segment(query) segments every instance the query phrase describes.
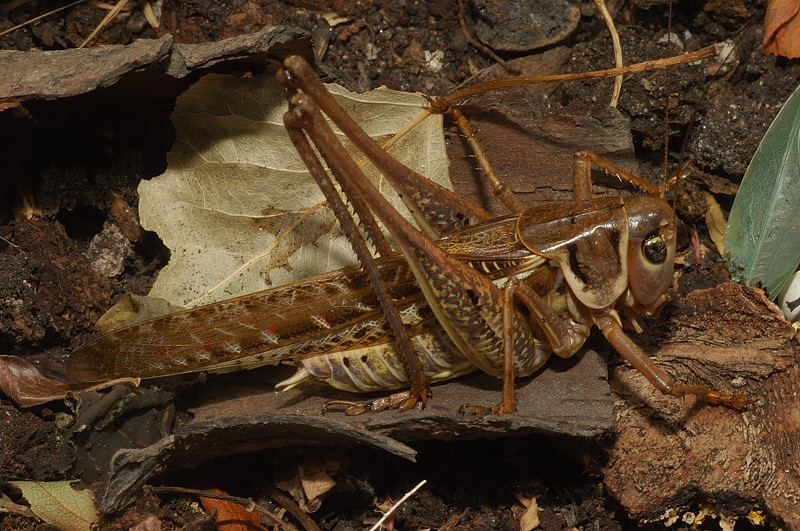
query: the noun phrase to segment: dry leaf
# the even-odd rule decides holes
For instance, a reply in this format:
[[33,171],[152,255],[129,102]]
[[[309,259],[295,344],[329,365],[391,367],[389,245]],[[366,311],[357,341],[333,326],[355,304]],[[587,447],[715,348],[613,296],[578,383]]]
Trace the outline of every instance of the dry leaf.
[[291,494],[293,498],[304,511],[308,513],[314,512],[320,508],[323,496],[336,486],[336,482],[329,474],[338,471],[341,463],[334,457],[319,454],[309,456],[296,463],[283,461],[275,463],[276,469],[275,485],[280,489]]
[[70,384],[47,377],[41,374],[36,366],[25,359],[14,356],[2,355],[0,359],[0,390],[20,406],[25,407],[30,407],[54,400],[62,399],[70,388]]
[[20,491],[22,495],[30,505],[32,511],[45,522],[56,526],[65,531],[88,531],[92,525],[98,522],[98,518],[90,490],[77,490],[72,486],[79,482],[73,481],[39,482],[35,481],[10,481],[6,484]]
[[0,493],[0,513],[9,513],[19,515],[28,518],[36,518],[36,516],[28,506],[17,504],[4,493]]
[[774,54],[792,59],[800,57],[800,0],[769,0],[767,5],[764,23],[764,35],[763,50],[765,54]]
[[0,390],[21,407],[31,407],[55,400],[62,400],[69,391],[74,392],[98,390],[113,386],[120,383],[130,383],[138,387],[140,378],[125,378],[94,384],[79,384],[58,380],[44,376],[34,364],[20,357],[4,355],[0,355]]
[[303,467],[301,466],[299,470],[300,474],[300,482],[305,493],[306,499],[313,500],[319,498],[328,492],[336,486],[336,482],[324,469],[313,467]]
[[[340,234],[327,207],[319,208],[322,196],[288,139],[281,120],[287,106],[272,74],[243,79],[213,74],[204,77],[179,98],[172,117],[178,140],[169,155],[166,173],[139,186],[141,226],[158,233],[172,253],[171,262],[162,270],[150,294],[187,308],[265,289],[353,264],[355,258],[345,238]],[[340,103],[372,137],[384,142],[427,107],[427,101],[420,96],[382,88],[364,95],[352,94],[335,85],[328,86]],[[423,175],[448,187],[449,183],[440,116],[431,115],[393,146],[390,153]],[[368,167],[365,171],[385,194],[389,185]],[[395,194],[392,203],[400,204]]]
[[127,293],[95,323],[95,329],[103,333],[107,333],[120,328],[162,316],[183,309],[168,303],[164,300],[148,296],[141,296],[131,293]]
[[[242,531],[267,530],[261,524],[261,520],[259,514],[251,510],[249,511],[241,504],[226,500],[216,498],[200,497],[201,504],[206,511],[210,513],[214,509],[216,509],[216,516],[215,523],[217,531]],[[210,489],[211,492],[215,492],[224,495],[223,491],[216,489]]]
[[536,528],[540,525],[540,521],[538,513],[539,511],[538,504],[535,498],[531,498],[530,502],[520,520],[520,531],[530,531]]
[[723,256],[724,248],[724,236],[727,224],[724,214],[720,206],[712,194],[704,191],[704,196],[707,207],[705,217],[706,224],[709,232],[710,237],[716,247],[718,252]]

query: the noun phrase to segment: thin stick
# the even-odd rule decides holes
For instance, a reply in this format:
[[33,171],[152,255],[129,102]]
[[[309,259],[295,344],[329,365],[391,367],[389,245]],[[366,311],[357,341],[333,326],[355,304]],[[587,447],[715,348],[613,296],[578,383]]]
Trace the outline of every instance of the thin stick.
[[22,253],[23,252],[20,247],[8,239],[2,236],[0,236],[0,241],[4,242],[12,248],[13,248]]
[[[597,6],[604,19],[610,34],[612,41],[615,59],[615,66],[620,69],[623,65],[623,62],[621,46],[618,33],[616,30],[613,20],[605,4],[605,0],[594,0]],[[618,102],[620,95],[623,78],[622,74],[615,77],[614,87],[611,101],[608,106],[617,107]]]
[[251,498],[246,498],[204,490],[180,487],[166,486],[146,486],[150,491],[156,493],[175,493],[188,494],[208,498],[218,499],[235,503],[242,505],[249,511],[254,511],[282,529],[289,531],[300,531],[296,527],[289,523],[282,520],[274,514],[260,506]]
[[92,32],[77,48],[83,48],[95,37],[97,33],[115,18],[127,4],[128,0],[119,0],[115,6],[110,10],[104,18]]
[[88,0],[79,0],[53,10],[33,18],[23,23],[8,29],[0,32],[0,36],[7,34],[25,26],[33,23],[41,19],[84,2]]
[[379,530],[383,523],[395,512],[397,508],[425,484],[428,480],[423,480],[408,492],[382,516],[379,520],[369,531],[375,531]]
[[520,70],[512,67],[509,63],[495,53],[492,49],[473,38],[468,29],[465,22],[463,0],[458,0],[459,8],[459,19],[462,32],[468,42],[490,57],[503,67],[507,71],[512,74],[519,74]]
[[273,485],[269,484],[265,486],[266,494],[287,511],[295,518],[299,521],[306,531],[322,531],[314,520],[306,513],[302,509],[293,499]]
[[638,73],[696,61],[717,56],[719,52],[716,46],[712,45],[684,55],[638,63],[622,67],[581,73],[561,74],[545,76],[526,76],[510,78],[480,83],[455,92],[444,98],[447,102],[451,102],[491,90],[519,85],[549,83],[580,80],[598,79],[632,73]]

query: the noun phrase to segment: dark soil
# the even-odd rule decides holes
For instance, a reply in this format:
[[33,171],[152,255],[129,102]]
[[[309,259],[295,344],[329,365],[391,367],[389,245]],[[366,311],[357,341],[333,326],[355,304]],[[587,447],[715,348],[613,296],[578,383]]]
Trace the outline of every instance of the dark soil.
[[[126,292],[145,294],[170,254],[152,234],[124,236],[133,243],[120,270],[110,278],[92,270],[84,255],[109,219],[125,218],[120,205],[136,209],[138,181],[162,173],[174,136],[168,117],[175,100],[109,101],[89,95],[61,101],[29,101],[21,108],[0,112],[1,158],[6,169],[0,177],[0,345],[4,354],[29,357],[46,371],[61,372],[68,352],[92,336],[92,323]],[[798,84],[799,63],[761,54],[763,2],[679,2],[673,6],[640,0],[631,3],[611,2],[627,64],[667,56],[731,39],[734,48],[730,67],[712,78],[710,62],[644,74],[625,81],[619,108],[629,122],[642,175],[657,183],[663,170],[664,102],[668,101],[670,167],[674,169],[686,137],[684,158],[694,159],[697,170],[692,179],[700,191],[709,190],[727,211],[751,156],[779,108]],[[521,499],[538,502],[542,529],[634,529],[639,525],[606,489],[600,476],[614,435],[591,439],[530,435],[492,439],[410,442],[418,452],[416,465],[376,450],[357,447],[332,459],[342,464],[336,487],[313,517],[324,530],[366,529],[377,514],[375,505],[398,499],[423,478],[429,483],[398,510],[395,529],[519,530]],[[257,31],[268,25],[295,25],[309,32],[322,70],[350,89],[363,91],[379,86],[438,95],[448,94],[495,61],[468,43],[460,27],[456,1],[261,1],[231,0],[227,2],[164,2],[160,29],[150,29],[136,7],[101,31],[91,45],[122,44],[172,33],[176,42],[201,43]],[[67,409],[61,402],[23,410],[1,397],[0,479],[53,480],[67,477],[56,421]],[[279,463],[306,456],[300,448],[272,450],[215,460],[159,478],[165,485],[222,489],[272,507],[265,493]],[[106,13],[90,3],[76,6],[0,38],[0,48],[19,50],[73,48],[81,43]],[[167,529],[213,529],[213,521],[185,496],[142,493],[130,509],[104,516],[101,529],[129,529],[154,516]],[[582,3],[578,28],[562,41],[547,46],[566,46],[573,52],[564,70],[577,72],[613,66],[609,34],[590,4]],[[612,81],[561,85],[547,97],[554,109],[578,100],[590,115],[608,102]],[[677,296],[727,280],[719,261],[692,265]],[[504,151],[517,145],[492,145],[491,118],[475,117],[476,131],[489,157],[509,173],[516,171]],[[61,3],[43,0],[0,13],[0,31],[54,8]],[[1,529],[47,529],[31,518],[0,516]],[[507,96],[495,93],[466,107],[478,115]],[[466,24],[472,28],[484,13],[466,1]],[[685,219],[708,242],[701,213]],[[699,513],[701,499],[686,495],[681,509]],[[453,127],[448,137],[457,153],[465,148]],[[671,28],[681,45],[665,44],[670,12]],[[787,515],[766,513],[768,523],[779,526]],[[43,214],[28,221],[23,200]],[[334,12],[345,20],[332,28],[324,16]],[[663,320],[680,311],[680,301],[669,307]],[[717,521],[709,517],[700,527],[717,528]],[[508,60],[525,52],[500,52]],[[432,57],[441,57],[441,66],[433,66]],[[181,397],[175,402],[181,419]]]

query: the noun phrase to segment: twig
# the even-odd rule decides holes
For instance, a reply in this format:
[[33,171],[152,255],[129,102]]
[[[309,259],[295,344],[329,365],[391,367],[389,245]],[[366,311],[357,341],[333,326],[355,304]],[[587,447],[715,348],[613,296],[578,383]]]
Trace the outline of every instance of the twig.
[[[620,69],[623,65],[623,60],[619,36],[617,32],[612,18],[606,7],[604,0],[594,0],[597,6],[604,19],[611,36],[615,60],[615,66]],[[608,104],[612,107],[616,107],[620,96],[623,78],[622,74],[615,77],[614,87],[611,102]]]
[[77,48],[83,48],[95,37],[97,33],[119,14],[128,2],[128,0],[119,0],[115,6],[110,10],[104,18],[92,32]]
[[178,493],[189,494],[209,498],[219,499],[240,504],[248,509],[256,512],[266,518],[280,529],[288,531],[300,531],[296,527],[289,523],[282,520],[269,511],[261,507],[250,498],[246,498],[199,489],[186,488],[182,487],[164,486],[159,487],[153,486],[146,486],[150,491],[156,493]]
[[20,252],[21,253],[23,252],[19,246],[15,244],[10,240],[2,236],[0,236],[0,241],[4,242],[12,248]]
[[382,516],[379,520],[369,531],[375,531],[379,530],[382,525],[396,510],[401,504],[411,496],[425,484],[428,480],[423,480],[408,492]]
[[69,8],[88,0],[78,0],[64,6],[60,7],[38,16],[31,19],[23,23],[0,32],[0,36],[7,34],[25,26],[35,22],[50,15]]
[[294,501],[274,486],[268,485],[265,490],[270,497],[299,521],[306,531],[322,531],[319,527]]
[[466,25],[464,14],[463,0],[458,0],[459,8],[459,20],[462,32],[469,43],[480,50],[502,66],[505,70],[512,74],[519,74],[520,70],[511,66],[502,58],[487,46],[473,38]]

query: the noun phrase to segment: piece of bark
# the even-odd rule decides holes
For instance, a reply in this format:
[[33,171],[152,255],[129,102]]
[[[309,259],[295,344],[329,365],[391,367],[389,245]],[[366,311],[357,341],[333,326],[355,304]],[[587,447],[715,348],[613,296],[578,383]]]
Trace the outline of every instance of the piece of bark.
[[[634,152],[629,122],[616,109],[603,105],[594,107],[575,101],[562,108],[541,94],[528,95],[523,87],[498,93],[491,93],[469,101],[462,111],[471,122],[474,133],[495,173],[508,184],[523,204],[528,207],[544,203],[573,200],[573,154],[588,149],[606,157],[634,174],[638,174],[639,165]],[[452,140],[448,150],[451,161],[451,179],[456,192],[476,202],[496,215],[508,214],[508,210],[495,198],[486,180],[477,169],[475,159],[460,132],[453,128],[450,132]],[[620,195],[619,179],[607,178],[602,170],[593,173],[594,189],[597,195]]]
[[344,446],[363,445],[382,450],[413,461],[416,453],[413,449],[388,437],[361,429],[330,418],[289,415],[282,413],[264,413],[266,414],[208,419],[178,427],[173,434],[150,446],[139,449],[122,449],[115,454],[111,463],[109,479],[99,509],[103,514],[124,508],[140,488],[156,476],[168,470],[185,467],[192,468],[209,459],[253,452],[269,448],[281,448],[295,446]]
[[219,377],[199,388],[195,406],[188,408],[192,419],[175,427],[173,434],[144,449],[119,449],[113,458],[106,490],[100,509],[105,513],[124,507],[138,489],[159,474],[179,468],[194,467],[213,458],[273,448],[297,446],[341,446],[365,445],[414,461],[415,451],[404,443],[427,439],[448,440],[482,437],[516,436],[537,432],[589,436],[607,431],[612,425],[612,404],[607,382],[605,357],[587,349],[569,360],[555,359],[540,374],[521,380],[517,389],[516,412],[506,415],[459,413],[458,408],[468,402],[494,406],[500,399],[500,381],[481,373],[433,387],[433,396],[425,410],[389,411],[352,417],[336,411],[323,416],[322,405],[330,399],[364,400],[364,396],[341,392],[325,386],[302,386],[283,392],[275,390],[272,383],[288,375],[272,367]]
[[[302,55],[311,61],[313,56],[309,42],[300,29],[288,27],[268,27],[259,32],[203,44],[174,44],[171,34],[158,39],[139,39],[128,45],[114,45],[52,51],[20,51],[0,50],[0,69],[4,74],[0,79],[0,110],[14,107],[27,100],[53,100],[75,96],[115,84],[132,72],[140,72],[151,68],[171,78],[182,78],[199,69],[210,67],[220,62],[247,59],[265,65],[267,56],[280,57],[292,53]],[[147,86],[150,91],[160,83],[150,79]]]
[[739,412],[723,407],[710,407],[693,398],[679,399],[663,396],[637,373],[622,365],[614,371],[611,388],[616,397],[617,418],[616,433],[604,479],[607,486],[634,518],[661,520],[681,516],[700,500],[726,518],[745,517],[753,510],[781,519],[790,528],[800,528],[800,462],[800,441],[797,436],[800,431],[797,364],[800,348],[796,331],[759,290],[727,282],[714,288],[694,291],[679,301],[678,310],[668,321],[673,325],[663,345],[651,355],[681,381],[703,383],[724,392],[744,393],[751,401],[746,411]]
[[[501,396],[501,380],[482,374],[476,374],[431,387],[433,396],[424,410],[416,409],[402,413],[394,411],[348,417],[337,411],[327,414],[345,423],[405,441],[428,439],[444,440],[544,432],[577,436],[591,436],[606,432],[612,425],[612,408],[606,377],[607,371],[605,359],[595,351],[586,349],[570,359],[551,358],[544,370],[534,376],[518,380],[515,413],[507,415],[459,413],[459,408],[468,403],[489,406],[499,404]],[[375,396],[342,392],[325,386],[304,385],[287,391],[276,391],[270,382],[286,376],[274,368],[267,368],[246,376],[251,383],[237,388],[223,377],[217,385],[210,383],[204,386],[195,406],[190,409],[194,422],[218,418],[254,415],[269,411],[316,417],[320,416],[324,402],[335,399],[363,401]],[[266,378],[260,384],[256,378]],[[243,374],[236,379],[242,381]]]
[[30,99],[58,99],[85,93],[112,84],[125,74],[140,67],[160,62],[168,55],[172,47],[172,37],[168,35],[156,40],[145,39],[139,40],[128,46],[100,46],[92,48],[51,51],[0,51],[0,69],[5,73],[0,82],[0,104],[5,108]]

